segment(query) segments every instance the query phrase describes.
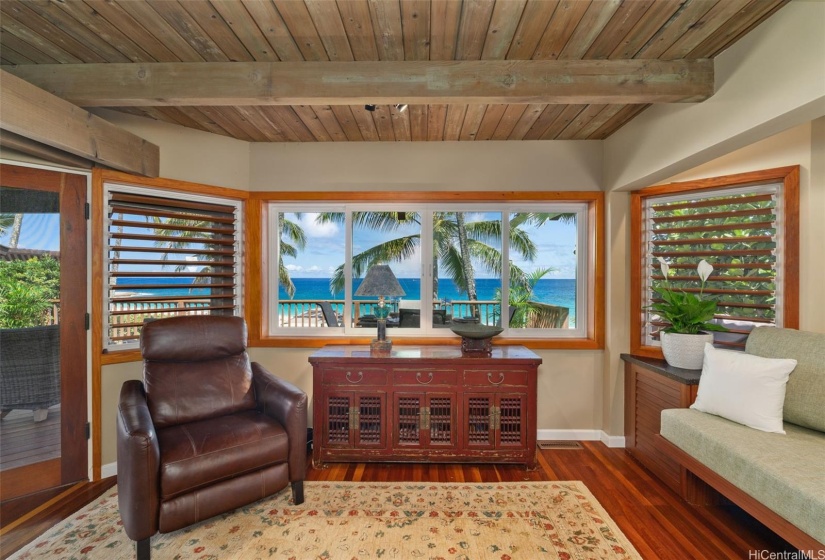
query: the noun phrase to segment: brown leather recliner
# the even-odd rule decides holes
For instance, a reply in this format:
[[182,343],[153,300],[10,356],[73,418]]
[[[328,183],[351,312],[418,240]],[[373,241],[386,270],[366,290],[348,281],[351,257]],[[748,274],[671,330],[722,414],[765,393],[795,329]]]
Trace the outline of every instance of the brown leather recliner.
[[303,391],[271,374],[257,363],[250,363],[246,350],[247,330],[242,317],[190,316],[158,320],[144,325],[140,342],[144,365],[143,381],[125,381],[121,390],[117,421],[117,472],[119,507],[126,534],[137,543],[137,558],[150,558],[150,537],[158,532],[167,533],[274,494],[291,483],[294,503],[302,504],[307,444],[307,396]]

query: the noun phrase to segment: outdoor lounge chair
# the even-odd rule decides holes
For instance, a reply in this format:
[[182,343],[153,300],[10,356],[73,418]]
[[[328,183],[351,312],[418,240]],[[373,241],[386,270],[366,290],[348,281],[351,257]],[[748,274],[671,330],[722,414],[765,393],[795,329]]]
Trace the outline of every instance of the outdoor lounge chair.
[[339,322],[338,318],[332,307],[330,302],[326,301],[321,301],[323,302],[318,302],[318,306],[322,311],[325,320],[328,327],[338,327],[342,325]]
[[0,418],[4,418],[9,412],[16,409],[33,410],[35,423],[47,418],[49,407],[60,403],[61,386],[60,371],[60,325],[49,325],[36,327],[12,329],[0,329]]

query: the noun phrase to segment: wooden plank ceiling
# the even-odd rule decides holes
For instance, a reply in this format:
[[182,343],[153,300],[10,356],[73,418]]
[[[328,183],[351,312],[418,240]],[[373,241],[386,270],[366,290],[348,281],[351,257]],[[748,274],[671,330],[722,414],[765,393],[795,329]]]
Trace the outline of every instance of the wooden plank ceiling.
[[[0,62],[13,72],[15,65],[49,64],[275,62],[546,60],[691,60],[715,57],[784,5],[786,0],[176,0],[1,0],[0,5]],[[403,112],[393,104],[377,104],[373,112],[342,99],[342,103],[303,105],[172,105],[111,107],[121,111],[252,142],[508,140],[605,139],[650,105],[644,104],[595,103],[447,103],[411,104]]]

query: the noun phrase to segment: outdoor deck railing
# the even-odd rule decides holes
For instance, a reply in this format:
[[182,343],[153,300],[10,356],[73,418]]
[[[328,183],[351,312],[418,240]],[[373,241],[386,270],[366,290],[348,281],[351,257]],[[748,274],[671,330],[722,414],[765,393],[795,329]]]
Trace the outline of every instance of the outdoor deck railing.
[[[290,300],[278,302],[278,327],[287,328],[327,327],[327,323],[318,300]],[[478,301],[453,301],[448,303],[434,302],[433,306],[434,310],[444,310],[448,316],[460,318],[475,316],[473,310],[478,310],[478,316],[481,323],[491,325],[498,324],[500,315],[500,301],[480,300]],[[374,313],[378,304],[377,300],[353,301],[352,324],[357,324],[360,318]],[[344,300],[328,300],[339,321],[344,314]],[[397,313],[400,308],[406,308],[403,302],[399,304],[390,304],[392,313]]]
[[[134,302],[124,301],[110,302],[110,311],[132,311],[132,313],[110,315],[111,339],[116,340],[123,340],[135,338],[145,318],[160,318],[185,315],[206,314],[210,311],[200,309],[209,306],[209,299],[200,300],[178,300],[158,302]],[[328,326],[318,300],[289,300],[278,303],[278,327],[307,328]],[[500,324],[501,309],[499,301],[483,300],[475,301],[463,300],[447,302],[433,302],[433,309],[445,311],[448,317],[460,319],[477,316],[481,324],[494,325]],[[353,324],[357,324],[361,317],[372,314],[379,301],[353,301]],[[53,301],[47,315],[47,324],[57,324],[59,320],[60,305],[59,301]],[[339,322],[343,316],[344,300],[328,300]],[[567,328],[567,313],[564,312],[560,322]],[[398,313],[399,304],[391,304],[392,312]],[[533,326],[542,327],[554,326],[542,324]],[[561,311],[567,308],[554,308]],[[403,301],[399,307],[404,308]],[[543,305],[548,308],[555,307]]]
[[123,300],[119,301],[110,301],[110,311],[119,312],[127,311],[131,313],[115,314],[110,314],[110,340],[126,340],[135,339],[139,333],[139,329],[146,318],[161,318],[191,315],[209,314],[210,310],[202,308],[209,307],[209,299],[199,299],[197,300],[174,300],[158,302],[131,302]]

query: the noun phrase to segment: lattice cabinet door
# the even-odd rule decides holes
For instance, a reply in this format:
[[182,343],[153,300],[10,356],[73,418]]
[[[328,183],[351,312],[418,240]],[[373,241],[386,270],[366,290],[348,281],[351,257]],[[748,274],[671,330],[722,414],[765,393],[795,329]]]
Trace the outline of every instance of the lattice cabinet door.
[[495,415],[495,393],[473,393],[464,395],[464,427],[465,447],[469,449],[480,449],[493,448],[495,444],[495,431],[494,427]]
[[386,448],[386,436],[388,431],[387,422],[388,417],[386,407],[386,393],[381,392],[372,394],[358,394],[356,398],[356,406],[357,416],[353,423],[355,430],[354,439],[356,447],[382,449]]
[[386,400],[386,393],[382,392],[367,393],[345,392],[328,392],[323,403],[325,427],[323,431],[324,445],[333,448],[369,448],[382,449],[386,447],[386,425],[387,421]]
[[479,449],[492,448],[522,448],[526,447],[527,417],[527,395],[518,393],[508,394],[489,393],[465,394],[465,405],[464,410],[466,447]]
[[423,393],[403,393],[394,393],[393,420],[394,418],[393,446],[397,448],[417,448],[438,447],[443,448],[456,447],[456,431],[455,394]]
[[496,447],[502,448],[511,447],[522,448],[526,446],[527,422],[527,396],[523,394],[502,394],[496,396],[496,418],[495,422],[496,432]]

